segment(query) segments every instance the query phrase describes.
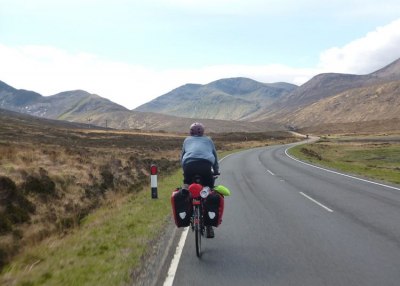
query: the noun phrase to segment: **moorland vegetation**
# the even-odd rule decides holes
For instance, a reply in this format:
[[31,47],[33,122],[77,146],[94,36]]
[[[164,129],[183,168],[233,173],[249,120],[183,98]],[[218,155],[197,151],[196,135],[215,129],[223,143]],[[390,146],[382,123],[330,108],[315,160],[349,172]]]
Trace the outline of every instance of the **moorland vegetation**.
[[[180,168],[180,151],[185,135],[180,134],[154,133],[135,131],[108,130],[73,128],[62,125],[58,127],[56,123],[49,124],[43,121],[28,120],[25,114],[21,117],[0,116],[0,137],[0,268],[8,264],[14,257],[51,236],[62,238],[80,227],[85,218],[95,210],[103,208],[112,208],[124,198],[138,195],[150,181],[149,168],[152,163],[158,165],[161,179],[167,177]],[[224,151],[297,141],[285,132],[275,132],[273,133],[237,133],[209,134],[214,140],[218,151]],[[249,140],[245,141],[246,136]]]
[[322,136],[319,140],[312,144],[297,146],[289,150],[289,152],[299,158],[323,166],[355,175],[389,183],[400,184],[400,140],[397,132],[391,134],[385,133],[353,136],[354,134],[333,135],[329,136],[328,135]]

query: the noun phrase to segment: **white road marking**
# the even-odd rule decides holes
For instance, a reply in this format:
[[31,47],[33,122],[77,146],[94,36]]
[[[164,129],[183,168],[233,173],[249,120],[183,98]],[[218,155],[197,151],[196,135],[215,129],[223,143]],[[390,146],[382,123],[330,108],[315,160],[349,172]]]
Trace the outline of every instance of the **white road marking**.
[[330,212],[332,212],[334,211],[330,209],[317,201],[308,196],[302,192],[299,193],[301,194],[313,202],[317,204],[323,208]]
[[330,170],[320,167],[310,164],[303,162],[289,155],[287,151],[294,146],[293,146],[291,147],[290,147],[285,150],[285,154],[290,158],[298,162],[309,166],[315,168],[326,171],[332,173],[350,178],[361,181],[376,185],[382,186],[388,188],[398,190],[400,191],[400,188],[398,188],[391,186],[375,182],[359,178],[344,174],[334,171]]
[[[166,286],[172,286],[176,273],[179,263],[180,259],[184,246],[189,230],[189,227],[187,227],[183,232],[180,238],[174,257],[171,262],[170,269],[169,267],[168,273],[163,285]],[[224,157],[219,160],[219,163],[226,158],[236,153],[231,154]]]
[[189,227],[186,227],[182,234],[175,253],[174,257],[172,261],[165,281],[163,285],[166,286],[172,286],[178,266],[180,259],[184,246],[189,230]]
[[230,154],[222,158],[218,161],[219,163],[228,157],[236,153],[231,153],[233,154]]
[[[257,157],[259,161],[260,164],[265,167],[263,163],[261,162],[260,157],[260,153]],[[271,171],[268,169],[266,170],[273,176],[275,176],[275,174]]]

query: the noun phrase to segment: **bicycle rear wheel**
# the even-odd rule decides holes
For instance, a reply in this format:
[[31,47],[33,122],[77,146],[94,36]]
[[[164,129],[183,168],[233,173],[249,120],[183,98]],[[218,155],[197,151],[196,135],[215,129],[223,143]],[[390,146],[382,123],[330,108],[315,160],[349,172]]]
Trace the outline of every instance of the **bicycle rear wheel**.
[[199,206],[196,206],[195,209],[195,216],[194,214],[195,222],[195,234],[196,250],[196,254],[199,258],[201,255],[201,225],[200,210]]

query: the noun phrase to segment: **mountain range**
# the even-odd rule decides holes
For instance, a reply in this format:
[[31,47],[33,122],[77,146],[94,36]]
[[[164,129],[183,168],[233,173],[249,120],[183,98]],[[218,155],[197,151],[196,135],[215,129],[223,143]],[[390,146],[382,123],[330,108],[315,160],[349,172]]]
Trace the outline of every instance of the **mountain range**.
[[[253,121],[259,121],[292,122],[296,114],[304,108],[323,100],[352,89],[361,88],[365,92],[370,93],[380,89],[380,85],[393,81],[400,80],[400,58],[392,63],[381,69],[372,73],[365,75],[357,75],[334,73],[326,73],[317,75],[288,95],[279,99],[271,105],[257,112],[246,118],[246,120]],[[359,109],[357,105],[351,108],[351,114],[355,115],[359,118],[363,116],[356,113],[363,113],[363,110]],[[301,125],[315,125],[314,116],[310,116],[308,120],[303,120]],[[398,97],[398,93],[393,93],[386,89],[389,94],[382,95],[389,97]],[[398,106],[393,106],[388,109],[400,111]],[[360,96],[360,92],[354,91],[351,96]],[[324,109],[325,118],[328,118],[326,112]],[[338,122],[347,122],[347,118],[346,120]],[[325,121],[321,123],[329,123]]]
[[123,129],[163,130],[170,132],[186,132],[187,126],[199,119],[214,132],[261,131],[282,129],[288,125],[299,127],[315,126],[321,124],[372,121],[376,122],[400,117],[400,59],[377,71],[366,75],[359,75],[328,73],[317,75],[299,87],[286,83],[262,83],[246,78],[231,78],[218,80],[205,85],[195,84],[187,84],[177,88],[131,111],[109,100],[82,90],[68,91],[46,97],[32,91],[18,90],[0,81],[0,108],[6,109],[44,118],[94,124],[99,126]]
[[[77,123],[83,123],[110,128],[125,129],[135,129],[150,130],[172,132],[186,132],[189,126],[193,123],[194,119],[147,112],[130,111],[126,108],[100,96],[81,90],[69,91],[46,97],[32,91],[20,90],[14,88],[0,81],[0,111],[4,116],[8,115],[15,118],[16,113],[5,112],[8,110],[45,119],[50,119],[57,120],[59,125],[63,125],[62,121],[67,121]],[[208,119],[201,120],[207,127],[208,132],[258,132],[264,130],[275,130],[280,129],[278,125],[273,123],[264,124],[264,123],[239,122]]]
[[215,81],[205,85],[193,84],[187,84],[177,88],[135,109],[136,111],[149,112],[153,112],[183,117],[194,118],[223,119],[221,120],[240,120],[255,113],[261,109],[269,106],[278,99],[287,95],[292,91],[296,89],[296,85],[285,83],[274,83],[270,84],[262,83],[246,78],[230,78]]

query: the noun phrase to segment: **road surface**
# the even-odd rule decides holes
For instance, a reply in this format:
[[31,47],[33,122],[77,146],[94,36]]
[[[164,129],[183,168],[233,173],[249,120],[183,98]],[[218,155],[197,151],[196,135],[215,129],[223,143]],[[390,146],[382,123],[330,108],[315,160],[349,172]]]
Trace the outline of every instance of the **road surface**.
[[[196,257],[193,232],[189,231],[173,279],[173,285],[345,285],[391,285],[396,286],[400,285],[400,187],[391,188],[344,176],[307,165],[289,158],[285,152],[287,145],[255,149],[237,153],[226,158],[220,164],[221,175],[217,182],[228,187],[231,191],[231,196],[225,198],[225,212],[221,226],[215,229],[216,238],[202,241],[203,253],[201,259]],[[171,284],[171,276],[165,285]]]

